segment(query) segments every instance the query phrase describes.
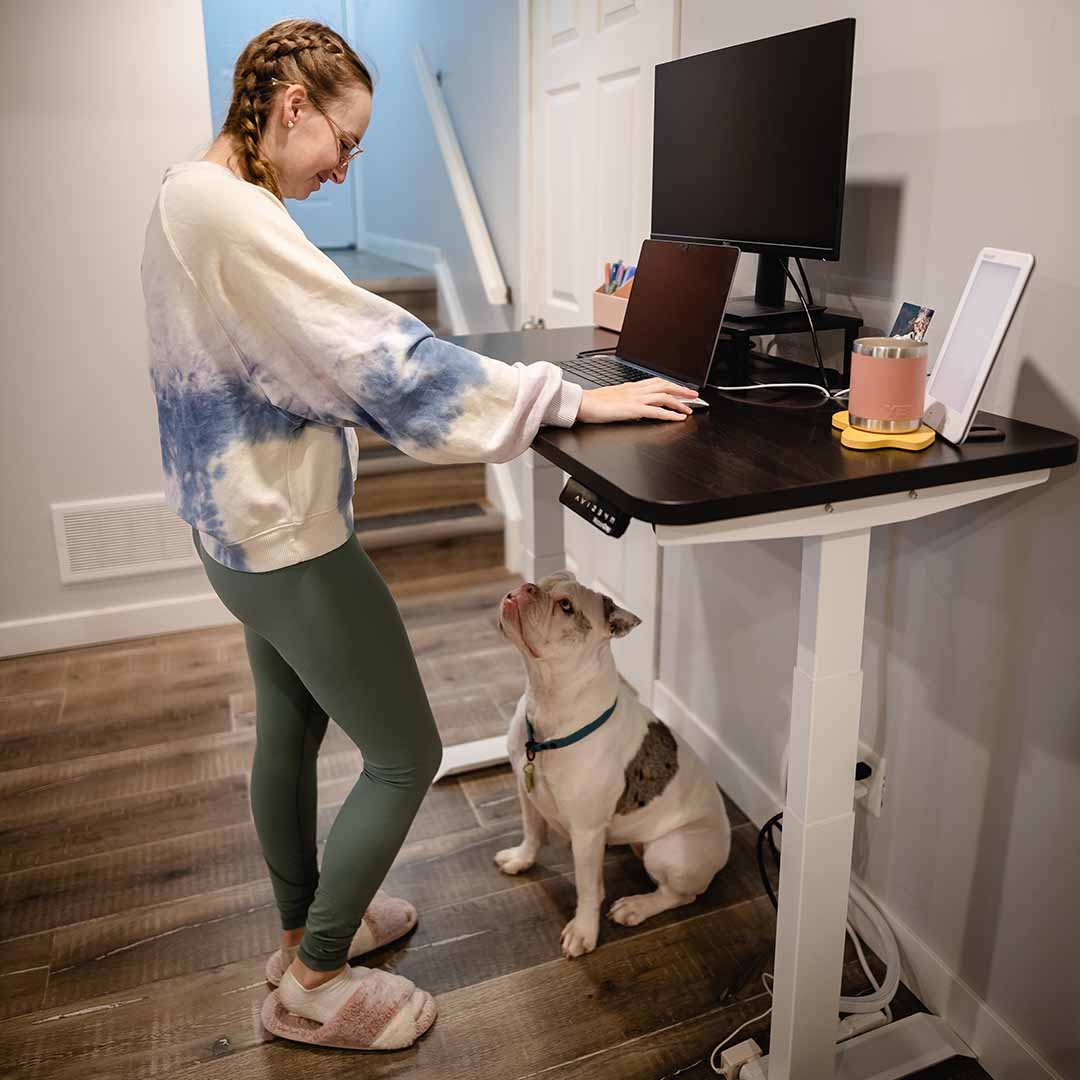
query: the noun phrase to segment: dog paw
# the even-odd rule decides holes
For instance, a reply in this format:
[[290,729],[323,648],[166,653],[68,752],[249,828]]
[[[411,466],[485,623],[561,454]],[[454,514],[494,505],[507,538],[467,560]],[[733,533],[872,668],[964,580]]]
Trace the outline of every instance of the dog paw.
[[598,936],[598,920],[580,920],[576,917],[563,928],[561,939],[561,946],[564,957],[570,959],[595,950]]
[[622,925],[629,926],[638,925],[657,911],[648,894],[640,895],[624,896],[614,902],[608,912],[608,917],[613,921]]
[[516,847],[501,850],[495,854],[494,861],[501,871],[509,875],[515,875],[532,867],[535,860],[528,853],[523,844]]

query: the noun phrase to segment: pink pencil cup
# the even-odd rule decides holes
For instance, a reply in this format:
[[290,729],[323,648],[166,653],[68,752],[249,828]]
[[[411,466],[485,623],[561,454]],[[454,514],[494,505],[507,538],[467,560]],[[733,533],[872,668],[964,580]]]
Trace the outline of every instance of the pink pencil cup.
[[852,426],[869,432],[888,433],[914,432],[920,428],[924,411],[927,368],[927,346],[925,342],[908,339],[882,338],[859,338],[853,345],[849,399],[849,421]]
[[633,277],[614,292],[609,294],[604,292],[602,286],[596,289],[593,294],[594,325],[617,332],[621,331],[629,296],[633,285]]

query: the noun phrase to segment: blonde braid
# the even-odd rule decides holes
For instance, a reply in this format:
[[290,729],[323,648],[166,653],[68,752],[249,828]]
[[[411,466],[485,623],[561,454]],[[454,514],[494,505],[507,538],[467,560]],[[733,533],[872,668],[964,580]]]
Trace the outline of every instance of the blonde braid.
[[296,83],[304,86],[314,106],[323,110],[348,83],[358,83],[372,92],[373,84],[369,71],[350,46],[332,29],[311,20],[289,19],[273,25],[248,43],[238,59],[234,73],[232,103],[220,133],[234,136],[238,142],[242,168],[251,181],[269,190],[279,199],[283,199],[276,169],[261,147],[266,121],[272,110],[281,83]]

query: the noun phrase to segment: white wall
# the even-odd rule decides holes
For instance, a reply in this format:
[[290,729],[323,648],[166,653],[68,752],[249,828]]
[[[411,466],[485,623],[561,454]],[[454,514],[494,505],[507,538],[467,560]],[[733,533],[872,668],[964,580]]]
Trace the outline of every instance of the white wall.
[[193,155],[210,140],[210,110],[199,0],[115,0],[95,4],[56,1],[46,4],[6,4],[0,46],[0,103],[5,150],[0,158],[0,232],[4,241],[2,304],[4,416],[0,431],[0,471],[4,524],[0,532],[0,623],[209,592],[202,568],[135,579],[61,586],[48,507],[53,501],[162,491],[156,412],[147,369],[148,350],[139,273],[144,231],[165,167]]
[[[979,1049],[995,1077],[1038,1075],[1007,1027],[1064,1077],[1080,1076],[1080,937],[1073,926],[1080,890],[1080,671],[1080,482],[1076,466],[1056,471],[1045,488],[873,534],[864,662],[863,737],[888,757],[887,803],[881,820],[859,818],[855,868],[887,906],[959,980],[922,991]],[[859,311],[868,325],[885,329],[902,299],[928,304],[939,311],[930,334],[931,353],[940,345],[976,253],[985,244],[1035,252],[1037,265],[982,402],[989,410],[1073,433],[1080,432],[1080,373],[1072,321],[1080,307],[1080,97],[1075,76],[1080,6],[1068,0],[884,4],[683,0],[681,53],[687,55],[851,15],[857,24],[842,262],[817,265],[811,274],[831,306]],[[801,549],[797,541],[666,550],[660,680],[721,738],[746,775],[780,799],[779,761],[787,733]],[[755,260],[747,257],[743,284],[752,286]]]
[[362,160],[365,225],[369,236],[379,235],[441,248],[452,273],[471,333],[513,329],[511,306],[493,306],[487,302],[415,72],[413,51],[420,43],[433,71],[442,71],[442,90],[505,278],[516,296],[519,266],[518,215],[518,4],[509,0],[353,0],[352,45],[374,65],[376,80],[373,115]]

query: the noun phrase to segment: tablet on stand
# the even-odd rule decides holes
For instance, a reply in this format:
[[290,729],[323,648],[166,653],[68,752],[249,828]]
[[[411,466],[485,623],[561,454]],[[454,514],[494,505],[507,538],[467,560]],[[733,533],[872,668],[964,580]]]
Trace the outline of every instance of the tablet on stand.
[[1034,255],[986,247],[979,252],[927,385],[923,421],[951,444],[958,445],[969,439],[992,439],[1005,437],[994,429],[972,429],[972,421],[986,381],[1034,264]]

